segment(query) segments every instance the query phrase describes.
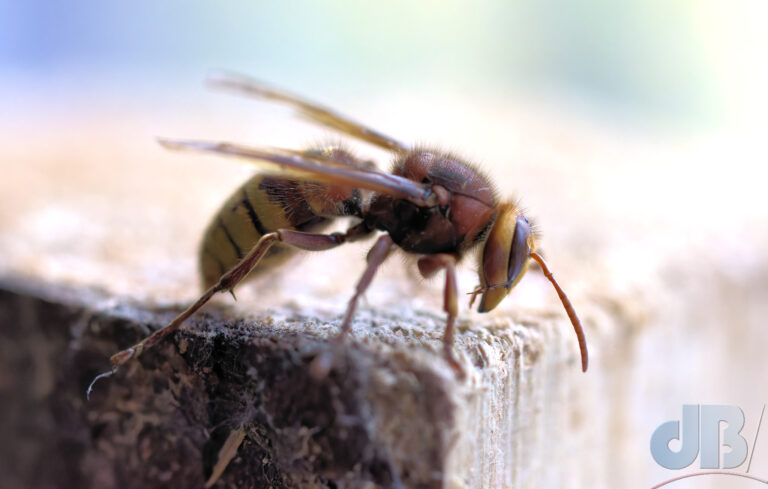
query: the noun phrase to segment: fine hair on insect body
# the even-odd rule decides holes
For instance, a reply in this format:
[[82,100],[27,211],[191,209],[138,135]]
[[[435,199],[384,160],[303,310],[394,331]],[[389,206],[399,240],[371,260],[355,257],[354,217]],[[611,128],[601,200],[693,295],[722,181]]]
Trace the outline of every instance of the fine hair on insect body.
[[[557,293],[574,328],[579,345],[582,370],[587,371],[588,353],[582,325],[572,305],[537,249],[537,233],[516,202],[499,198],[491,179],[472,164],[452,154],[431,148],[410,146],[308,100],[240,75],[220,74],[208,80],[213,87],[291,106],[304,119],[391,152],[394,161],[389,173],[380,171],[369,161],[358,158],[340,145],[319,146],[303,150],[193,140],[159,139],[163,147],[236,157],[258,166],[259,172],[234,191],[207,226],[200,249],[200,269],[206,291],[174,320],[139,343],[112,356],[113,371],[170,334],[219,292],[231,292],[246,276],[272,272],[297,250],[323,251],[379,233],[367,256],[367,265],[354,290],[341,323],[336,345],[341,345],[348,336],[359,299],[371,283],[379,267],[396,248],[416,257],[419,273],[426,279],[444,271],[443,310],[447,313],[442,355],[451,366],[462,371],[453,354],[454,324],[458,311],[457,264],[474,249],[479,249],[478,271],[479,285],[471,292],[470,308],[479,296],[478,312],[488,312],[495,308],[524,275],[532,261],[537,263]],[[345,232],[322,232],[337,218],[353,218],[353,223]],[[334,356],[319,355],[312,367],[321,375],[329,369]]]

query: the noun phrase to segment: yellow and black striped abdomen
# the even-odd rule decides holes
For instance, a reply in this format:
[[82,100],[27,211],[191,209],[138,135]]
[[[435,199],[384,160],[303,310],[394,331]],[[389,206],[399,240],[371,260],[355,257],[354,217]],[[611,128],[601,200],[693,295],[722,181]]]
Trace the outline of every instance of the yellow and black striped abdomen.
[[[319,230],[331,221],[326,218],[320,217],[313,212],[299,190],[299,182],[257,174],[234,192],[212,219],[205,232],[200,251],[200,268],[205,289],[211,286],[249,252],[263,234],[275,231],[280,228],[314,232]],[[290,257],[292,249],[278,243],[271,248],[249,276],[280,264]]]

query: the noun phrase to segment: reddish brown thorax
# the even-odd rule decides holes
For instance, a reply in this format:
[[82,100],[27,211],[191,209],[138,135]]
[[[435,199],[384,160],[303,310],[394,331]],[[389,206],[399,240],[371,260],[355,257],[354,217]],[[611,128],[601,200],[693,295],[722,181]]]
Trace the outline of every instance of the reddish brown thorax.
[[435,253],[450,253],[459,257],[474,244],[491,223],[494,214],[495,198],[493,189],[488,178],[472,166],[454,156],[426,150],[415,150],[406,154],[395,163],[392,173],[429,186],[435,195],[437,204],[433,207],[420,207],[406,200],[383,195],[375,198],[370,209],[374,226],[388,232],[398,246],[409,252],[430,254]]

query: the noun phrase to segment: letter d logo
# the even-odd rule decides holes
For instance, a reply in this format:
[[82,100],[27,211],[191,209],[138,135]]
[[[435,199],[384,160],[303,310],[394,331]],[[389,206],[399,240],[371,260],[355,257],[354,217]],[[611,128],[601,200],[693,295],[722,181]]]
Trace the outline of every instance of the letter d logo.
[[682,444],[680,450],[674,453],[669,447],[669,442],[674,439],[681,439],[680,421],[669,421],[662,424],[653,432],[650,442],[650,450],[655,461],[663,467],[674,470],[684,468],[692,464],[698,455],[699,447],[699,405],[683,405],[682,424]]

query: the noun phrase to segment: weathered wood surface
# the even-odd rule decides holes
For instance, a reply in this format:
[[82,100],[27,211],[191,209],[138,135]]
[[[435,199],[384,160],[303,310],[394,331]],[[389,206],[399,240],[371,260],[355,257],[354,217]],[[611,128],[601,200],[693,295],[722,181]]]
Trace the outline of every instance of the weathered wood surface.
[[[575,378],[579,361],[553,329],[558,319],[523,318],[530,326],[464,329],[459,341],[471,378],[461,383],[439,357],[441,316],[426,314],[405,316],[378,311],[363,311],[355,340],[326,380],[317,381],[308,374],[308,363],[325,345],[324,338],[333,330],[328,323],[287,311],[280,318],[270,315],[247,321],[237,320],[220,308],[191,322],[187,328],[115,375],[96,384],[90,403],[84,399],[85,388],[93,375],[104,369],[104,359],[112,352],[140,339],[149,328],[161,326],[174,313],[151,311],[122,300],[117,304],[95,293],[46,287],[29,282],[5,281],[0,301],[4,350],[0,367],[7,374],[3,392],[14,395],[1,403],[5,438],[16,442],[3,445],[5,487],[61,487],[200,487],[214,466],[221,445],[233,429],[245,429],[245,441],[219,482],[220,487],[324,487],[332,484],[353,487],[445,487],[444,483],[508,485],[521,475],[505,470],[517,459],[534,459],[539,438],[556,436],[548,416],[562,417],[558,406],[570,402],[569,413],[584,407],[561,392],[537,393],[537,388],[554,377]],[[563,429],[579,431],[578,420],[559,419]],[[540,466],[537,477],[547,472]]]
[[[333,332],[364,259],[365,245],[355,245],[299,259],[277,275],[240,288],[237,305],[223,297],[171,339],[119,373],[96,384],[91,402],[84,401],[85,388],[93,375],[106,369],[108,356],[165,323],[197,294],[196,245],[207,219],[225,196],[251,171],[233,162],[163,153],[152,140],[157,135],[224,138],[290,146],[317,137],[283,115],[286,129],[274,138],[274,116],[250,118],[218,98],[222,122],[157,115],[93,112],[65,125],[41,115],[2,129],[4,154],[0,215],[0,481],[1,487],[202,487],[213,469],[221,446],[234,429],[245,429],[243,443],[215,487],[596,487],[647,487],[668,477],[648,455],[648,436],[659,423],[678,416],[681,402],[741,403],[746,411],[764,401],[748,379],[767,362],[761,353],[767,333],[760,323],[768,300],[766,233],[758,228],[765,214],[744,192],[729,190],[733,205],[746,209],[734,217],[721,208],[698,212],[715,189],[731,188],[698,162],[717,157],[718,149],[660,148],[561,116],[492,104],[457,107],[464,119],[459,126],[432,120],[432,140],[467,141],[467,149],[484,157],[502,192],[519,191],[545,231],[542,244],[550,262],[585,322],[591,357],[590,373],[581,375],[573,332],[546,280],[533,270],[496,312],[485,315],[461,311],[457,349],[469,375],[459,382],[438,355],[443,323],[439,282],[419,282],[411,268],[394,259],[378,276],[354,325],[354,339],[338,368],[323,382],[310,381],[305,367]],[[422,138],[423,122],[401,119],[383,104],[370,119]],[[470,263],[459,276],[461,290],[469,293],[476,280]],[[694,169],[702,182],[676,201],[682,184]],[[520,140],[506,147],[511,120]],[[410,100],[414,113],[430,113],[415,100]],[[768,465],[758,457],[754,471]]]

